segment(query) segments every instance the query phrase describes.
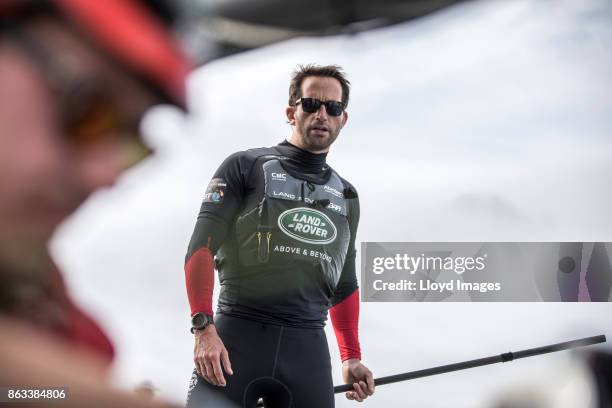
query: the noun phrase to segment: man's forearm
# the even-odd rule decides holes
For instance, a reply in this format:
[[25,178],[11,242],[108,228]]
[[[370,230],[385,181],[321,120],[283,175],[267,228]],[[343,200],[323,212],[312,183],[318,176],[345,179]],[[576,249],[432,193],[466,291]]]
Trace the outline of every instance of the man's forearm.
[[192,315],[199,312],[209,315],[213,315],[212,306],[212,300],[214,284],[214,260],[212,252],[208,247],[204,246],[195,251],[188,259],[185,265],[185,273],[188,298]]
[[332,323],[338,344],[342,361],[350,359],[361,359],[361,352],[358,333],[359,307],[359,290],[355,289],[353,293],[330,309],[330,314]]

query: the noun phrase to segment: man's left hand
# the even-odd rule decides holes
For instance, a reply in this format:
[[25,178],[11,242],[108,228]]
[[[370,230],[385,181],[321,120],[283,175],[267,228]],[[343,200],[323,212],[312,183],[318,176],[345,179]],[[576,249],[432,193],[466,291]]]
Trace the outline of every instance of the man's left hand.
[[348,384],[353,383],[354,391],[350,391],[346,393],[346,398],[350,400],[354,400],[361,402],[369,396],[373,395],[375,387],[373,373],[357,359],[349,359],[342,362],[342,370],[344,382]]

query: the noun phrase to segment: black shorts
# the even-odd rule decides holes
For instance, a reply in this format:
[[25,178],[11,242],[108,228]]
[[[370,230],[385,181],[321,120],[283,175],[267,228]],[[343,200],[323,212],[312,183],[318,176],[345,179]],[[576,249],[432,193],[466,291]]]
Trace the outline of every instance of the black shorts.
[[190,408],[211,407],[255,407],[259,398],[263,399],[266,408],[334,408],[334,397],[330,357],[325,333],[323,329],[312,329],[296,328],[256,322],[221,314],[214,319],[217,331],[228,351],[234,375],[225,374],[226,387],[218,387],[208,383],[194,371],[190,385],[186,406]]

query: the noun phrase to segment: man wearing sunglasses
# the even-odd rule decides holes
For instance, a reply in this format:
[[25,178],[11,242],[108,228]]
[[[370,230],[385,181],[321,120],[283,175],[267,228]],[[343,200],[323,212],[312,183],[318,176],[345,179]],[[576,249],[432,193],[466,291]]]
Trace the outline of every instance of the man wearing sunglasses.
[[0,385],[72,385],[72,396],[64,406],[158,406],[152,403],[138,403],[132,398],[109,389],[103,376],[114,353],[112,344],[96,322],[75,305],[49,255],[48,242],[57,226],[80,206],[95,190],[112,185],[121,173],[149,153],[138,134],[138,124],[144,112],[155,104],[170,103],[185,107],[185,78],[190,64],[171,33],[163,1],[150,2],[135,0],[57,0],[51,1],[3,0],[0,5],[0,331],[3,335],[0,347]]
[[[207,188],[186,258],[185,270],[195,343],[194,357],[196,369],[191,380],[188,407],[204,406],[206,401],[214,401],[220,406],[254,406],[261,397],[267,407],[334,407],[334,396],[329,353],[323,329],[329,309],[341,355],[344,382],[354,384],[354,390],[345,394],[348,399],[362,401],[374,392],[373,374],[362,364],[358,335],[359,300],[355,267],[355,238],[359,217],[359,204],[356,190],[326,163],[326,155],[347,120],[346,108],[349,98],[349,83],[339,66],[302,66],[295,72],[290,85],[286,117],[293,130],[290,138],[276,146],[238,152],[227,158],[216,172]],[[221,286],[216,317],[213,322],[212,299],[215,265],[219,272]]]

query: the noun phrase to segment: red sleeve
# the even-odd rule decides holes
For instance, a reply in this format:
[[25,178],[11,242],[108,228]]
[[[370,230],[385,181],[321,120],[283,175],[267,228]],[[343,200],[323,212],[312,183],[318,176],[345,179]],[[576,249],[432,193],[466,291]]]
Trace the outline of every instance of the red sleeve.
[[357,288],[355,291],[341,302],[337,304],[330,309],[330,314],[332,323],[339,348],[342,361],[353,358],[361,359],[361,353],[358,335],[359,305],[359,292]]
[[209,315],[213,315],[212,306],[212,300],[214,284],[214,264],[212,252],[209,247],[205,246],[195,251],[189,258],[185,265],[185,271],[187,291],[192,316],[199,312]]
[[115,355],[115,351],[111,341],[101,327],[86,313],[77,306],[69,295],[65,286],[63,278],[59,270],[54,266],[51,270],[50,277],[56,291],[56,294],[61,301],[68,317],[67,327],[62,332],[64,337],[68,340],[74,342],[75,345],[84,347],[94,352],[109,363],[111,363]]
[[72,325],[70,334],[72,339],[79,344],[81,344],[96,352],[109,363],[113,360],[115,353],[114,347],[110,340],[94,320],[72,303],[70,312]]

